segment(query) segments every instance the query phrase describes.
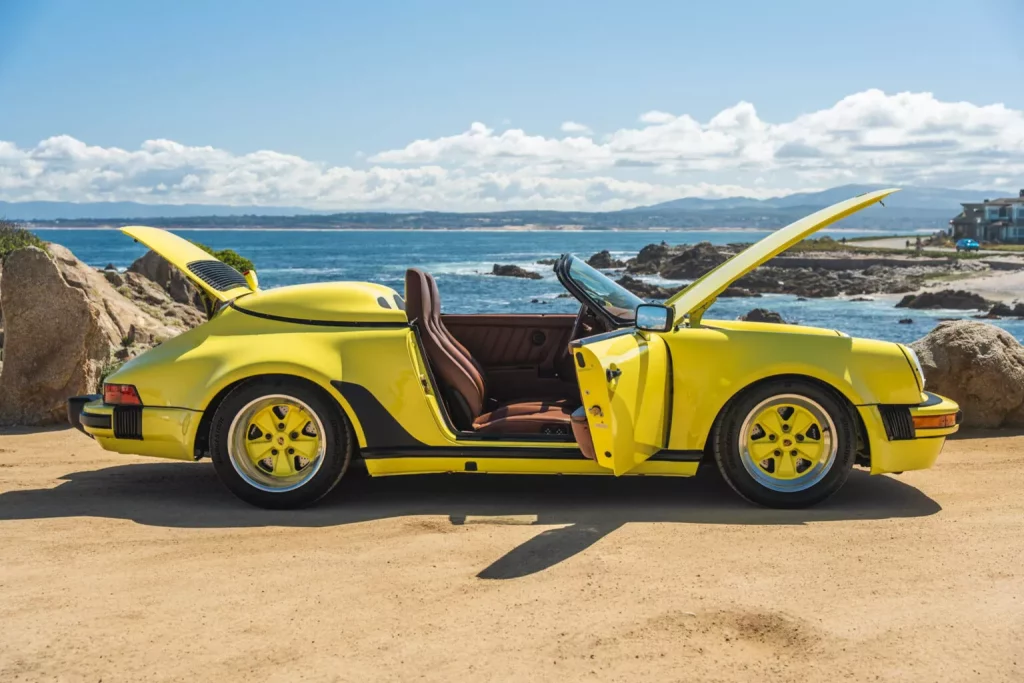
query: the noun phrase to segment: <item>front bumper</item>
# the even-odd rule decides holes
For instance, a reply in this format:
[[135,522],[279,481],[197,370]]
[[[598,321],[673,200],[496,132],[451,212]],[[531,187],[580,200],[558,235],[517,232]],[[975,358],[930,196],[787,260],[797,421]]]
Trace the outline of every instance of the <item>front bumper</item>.
[[194,438],[202,412],[184,409],[144,406],[113,406],[104,404],[100,395],[89,395],[67,399],[67,414],[70,425],[94,439],[106,450],[121,453],[185,460],[194,460]]
[[[875,405],[859,406],[858,410],[866,427],[870,444],[871,474],[891,473],[930,468],[942,450],[946,437],[958,432],[963,413],[954,401],[925,391],[922,403],[911,406],[883,406]],[[948,427],[923,429],[914,427],[914,417],[933,417],[941,415],[955,415],[954,425]]]

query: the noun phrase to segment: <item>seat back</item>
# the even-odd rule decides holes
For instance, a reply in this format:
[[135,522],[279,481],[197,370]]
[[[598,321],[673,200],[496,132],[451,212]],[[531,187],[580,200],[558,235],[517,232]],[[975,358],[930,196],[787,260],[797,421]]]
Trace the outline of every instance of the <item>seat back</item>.
[[464,430],[471,429],[473,420],[482,413],[485,402],[485,387],[483,378],[468,352],[450,335],[441,322],[439,293],[432,277],[417,269],[409,269],[406,274],[406,309],[409,319],[419,331],[428,361],[440,384],[457,427]]

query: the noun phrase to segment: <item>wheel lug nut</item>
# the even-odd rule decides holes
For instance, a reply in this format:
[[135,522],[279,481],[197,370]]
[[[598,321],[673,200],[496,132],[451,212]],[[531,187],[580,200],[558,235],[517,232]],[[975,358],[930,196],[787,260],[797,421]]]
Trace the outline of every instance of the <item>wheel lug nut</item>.
[[278,425],[278,429],[282,431],[285,427],[284,423],[279,423]]
[[299,436],[298,433],[293,431],[289,434],[289,438],[293,440],[297,440]]
[[798,451],[794,449],[790,451],[790,455],[795,457],[796,456],[798,455]]
[[275,456],[279,454],[279,452],[276,448],[271,450],[271,454]]
[[292,455],[295,453],[295,449],[290,447],[290,448],[287,449],[287,453],[288,455]]
[[268,433],[264,435],[266,440],[270,440],[272,439],[272,435]]
[[775,441],[777,437],[773,434],[772,434],[770,435],[769,436],[769,440],[773,442]]
[[789,432],[790,431],[790,427],[788,424],[784,424],[781,429],[785,432]]
[[804,440],[804,436],[800,434],[798,434],[797,436],[796,434],[796,439],[798,442],[802,442]]
[[782,451],[780,449],[776,449],[773,453],[774,456],[780,456],[782,455]]

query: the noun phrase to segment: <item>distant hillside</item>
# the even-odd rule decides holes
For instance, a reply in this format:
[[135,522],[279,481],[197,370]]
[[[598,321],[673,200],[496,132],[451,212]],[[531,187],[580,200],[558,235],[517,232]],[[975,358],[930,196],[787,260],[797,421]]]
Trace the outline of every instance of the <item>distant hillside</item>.
[[83,203],[61,202],[0,202],[0,218],[11,220],[36,220],[125,219],[161,217],[172,218],[207,216],[235,216],[250,215],[273,216],[324,213],[297,207],[261,207],[257,206],[239,207],[222,205],[172,204],[151,205],[133,202],[103,202]]
[[[890,187],[885,185],[846,185],[817,192],[799,193],[762,200],[747,198],[731,198],[713,199],[683,198],[636,209],[635,211],[691,210],[714,210],[744,208],[790,208],[799,206],[824,207],[862,193]],[[1006,191],[989,190],[983,191],[920,187],[906,187],[886,200],[886,206],[894,208],[936,210],[959,212],[961,202],[976,202],[1008,195]]]
[[[620,229],[637,230],[663,228],[700,229],[723,227],[778,228],[829,204],[881,187],[873,185],[848,185],[819,192],[801,193],[763,200],[741,197],[718,199],[685,198],[646,207],[610,212],[510,211],[482,213],[450,212],[353,212],[327,213],[292,207],[240,207],[201,205],[148,205],[128,202],[79,204],[54,202],[0,203],[0,217],[27,222],[37,227],[56,226],[93,227],[141,222],[158,227],[182,229],[204,227],[231,229],[272,228],[361,229],[473,229],[529,227],[572,227],[594,230]],[[884,206],[873,206],[844,220],[842,226],[853,228],[872,228],[892,232],[943,229],[960,210],[960,202],[1000,197],[1007,192],[910,187],[888,198]]]

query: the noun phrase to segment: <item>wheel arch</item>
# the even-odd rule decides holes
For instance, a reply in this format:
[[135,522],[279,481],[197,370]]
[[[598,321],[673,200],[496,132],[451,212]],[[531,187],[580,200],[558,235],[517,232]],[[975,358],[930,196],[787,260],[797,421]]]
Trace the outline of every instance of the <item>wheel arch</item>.
[[323,382],[312,378],[305,373],[289,372],[255,372],[220,383],[212,392],[212,396],[207,400],[197,427],[194,439],[194,450],[197,454],[196,460],[209,453],[209,438],[211,423],[214,415],[225,398],[233,390],[246,382],[257,379],[281,379],[300,382],[317,391],[335,405],[347,420],[356,438],[355,451],[366,445],[363,429],[352,407],[329,382]]
[[799,381],[809,383],[833,394],[847,410],[857,430],[859,439],[863,444],[865,450],[869,448],[866,427],[856,406],[855,400],[846,392],[832,384],[820,378],[809,375],[794,373],[784,373],[762,377],[746,385],[731,395],[719,409],[706,432],[703,450],[702,463],[712,457],[713,440],[712,436],[716,427],[726,415],[733,404],[740,398],[751,391],[770,382],[781,381]]

